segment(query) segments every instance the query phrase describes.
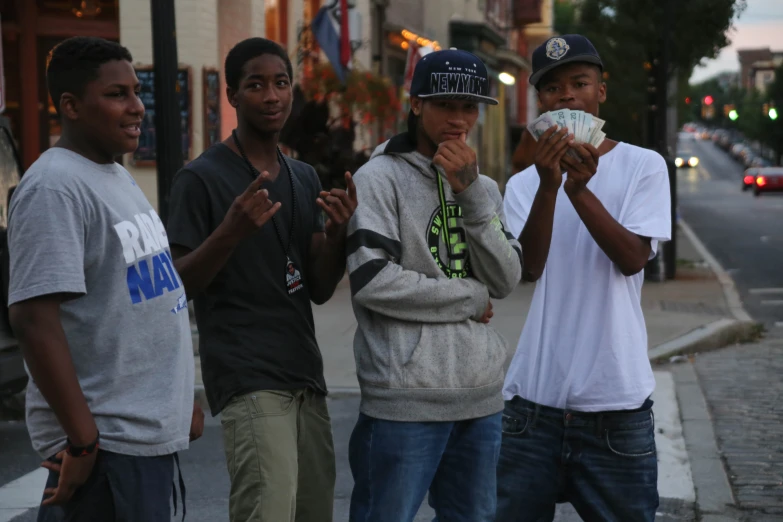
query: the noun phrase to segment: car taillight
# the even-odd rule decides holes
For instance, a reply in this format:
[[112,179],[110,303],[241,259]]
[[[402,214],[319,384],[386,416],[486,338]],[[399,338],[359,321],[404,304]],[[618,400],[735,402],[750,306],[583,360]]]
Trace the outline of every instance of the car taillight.
[[762,176],[758,176],[756,179],[756,184],[760,187],[766,186],[767,182],[766,178]]
[[747,185],[752,185],[754,181],[754,177],[750,175],[746,175],[744,178],[744,183]]

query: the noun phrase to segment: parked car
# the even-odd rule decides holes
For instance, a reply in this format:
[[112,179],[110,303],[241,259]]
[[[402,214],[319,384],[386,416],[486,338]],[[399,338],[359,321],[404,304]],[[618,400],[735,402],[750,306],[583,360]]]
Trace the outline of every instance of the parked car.
[[730,154],[735,160],[741,161],[742,155],[747,149],[747,146],[742,143],[736,143],[730,147]]
[[749,168],[744,171],[743,177],[743,191],[747,190],[753,187],[755,183],[755,178],[760,168]]
[[754,162],[758,157],[755,153],[751,151],[746,149],[742,155],[741,160],[745,168],[750,168]]
[[13,334],[8,318],[7,298],[8,292],[8,271],[7,232],[8,204],[13,190],[18,184],[23,172],[17,148],[11,132],[9,119],[0,116],[0,288],[2,292],[0,299],[0,398],[22,392],[26,386],[28,378],[24,366],[21,350]]
[[767,167],[758,169],[754,181],[754,195],[758,197],[764,192],[779,191],[783,191],[783,167]]
[[769,167],[773,166],[772,162],[769,160],[760,156],[756,156],[752,161],[750,166],[758,168],[763,167]]

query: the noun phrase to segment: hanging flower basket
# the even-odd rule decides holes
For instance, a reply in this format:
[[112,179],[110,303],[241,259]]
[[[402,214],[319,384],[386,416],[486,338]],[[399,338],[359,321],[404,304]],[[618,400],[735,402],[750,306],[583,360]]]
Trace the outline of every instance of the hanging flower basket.
[[345,85],[338,79],[330,63],[318,63],[305,68],[300,86],[306,100],[321,103],[334,103],[338,108],[342,125],[346,128],[350,127],[355,117],[361,124],[370,124],[380,121],[385,128],[394,125],[401,110],[401,104],[394,86],[388,78],[365,71],[352,70],[348,71]]

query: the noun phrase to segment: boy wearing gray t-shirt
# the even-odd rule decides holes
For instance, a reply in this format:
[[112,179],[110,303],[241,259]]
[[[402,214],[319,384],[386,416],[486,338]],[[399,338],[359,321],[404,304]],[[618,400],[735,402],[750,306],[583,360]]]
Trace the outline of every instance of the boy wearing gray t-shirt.
[[163,223],[128,172],[113,159],[137,148],[145,109],[138,96],[139,84],[127,49],[104,39],[79,37],[66,40],[53,50],[47,73],[49,91],[62,120],[62,138],[29,168],[11,202],[8,235],[10,262],[9,311],[13,331],[21,344],[30,377],[26,407],[27,426],[33,443],[50,472],[38,521],[116,520],[119,515],[129,522],[169,522],[175,456],[203,431],[203,415],[193,402],[194,362],[184,286],[175,272]]

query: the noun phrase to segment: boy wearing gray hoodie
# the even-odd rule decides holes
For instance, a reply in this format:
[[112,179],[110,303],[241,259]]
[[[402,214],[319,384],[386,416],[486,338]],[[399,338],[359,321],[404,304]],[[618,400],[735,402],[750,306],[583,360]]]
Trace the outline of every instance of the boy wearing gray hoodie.
[[413,74],[408,131],[379,146],[368,163],[354,175],[360,204],[349,225],[347,249],[353,305],[358,324],[354,343],[357,371],[362,393],[361,412],[350,441],[349,458],[355,484],[351,500],[350,521],[411,522],[429,489],[429,502],[441,520],[480,522],[494,520],[496,501],[496,466],[501,440],[502,387],[507,351],[503,338],[488,324],[492,316],[491,298],[505,298],[521,279],[521,252],[518,242],[505,229],[501,194],[494,180],[478,174],[475,152],[466,143],[466,137],[477,120],[479,103],[498,104],[488,94],[487,69],[477,56],[453,49],[430,53],[421,59]]

